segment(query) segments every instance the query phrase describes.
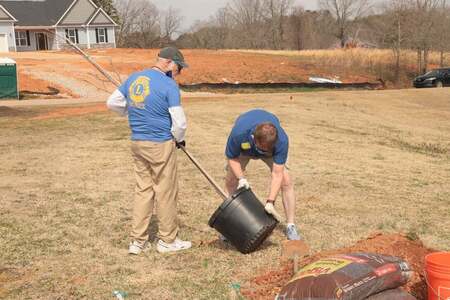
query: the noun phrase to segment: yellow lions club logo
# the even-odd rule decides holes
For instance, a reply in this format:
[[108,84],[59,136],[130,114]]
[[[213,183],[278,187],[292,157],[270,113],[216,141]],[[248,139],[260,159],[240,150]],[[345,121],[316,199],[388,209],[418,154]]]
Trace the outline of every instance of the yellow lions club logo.
[[244,150],[250,150],[251,148],[251,144],[247,142],[241,144],[241,149]]
[[130,85],[129,90],[129,96],[135,106],[139,108],[144,108],[144,102],[146,97],[150,95],[150,79],[144,76],[140,76]]

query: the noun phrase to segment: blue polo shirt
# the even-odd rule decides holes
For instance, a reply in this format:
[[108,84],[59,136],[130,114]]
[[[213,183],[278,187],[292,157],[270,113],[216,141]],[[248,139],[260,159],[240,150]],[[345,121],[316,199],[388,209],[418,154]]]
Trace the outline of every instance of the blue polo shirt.
[[173,79],[158,71],[150,69],[132,74],[120,88],[119,86],[119,91],[126,97],[127,101],[129,124],[132,132],[131,139],[137,141],[145,141],[164,142],[172,139],[172,135],[171,131],[172,125],[172,121],[169,112],[170,107],[180,106],[180,91],[178,86]]
[[[226,157],[230,159],[239,157],[241,154],[244,155],[256,158],[268,157],[272,157],[274,162],[281,165],[285,164],[287,160],[289,143],[288,136],[282,128],[279,119],[273,114],[261,109],[256,109],[245,113],[239,116],[229,136],[225,151]],[[257,151],[253,135],[256,128],[260,123],[271,122],[277,129],[278,137],[272,153],[268,155],[261,154]]]

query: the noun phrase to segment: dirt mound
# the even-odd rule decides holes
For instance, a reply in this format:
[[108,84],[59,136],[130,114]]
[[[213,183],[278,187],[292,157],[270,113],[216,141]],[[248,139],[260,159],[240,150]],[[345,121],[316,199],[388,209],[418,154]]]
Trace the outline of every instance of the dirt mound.
[[[406,235],[398,234],[387,234],[375,233],[368,238],[360,241],[350,247],[327,251],[317,253],[300,261],[299,265],[302,267],[321,258],[337,254],[342,254],[356,252],[368,252],[394,256],[402,258],[409,263],[413,271],[413,275],[410,281],[406,286],[406,290],[412,294],[418,299],[426,299],[426,293],[427,289],[424,277],[424,257],[435,250],[426,248],[421,241],[409,239]],[[253,299],[273,299],[283,286],[294,275],[292,262],[282,265],[278,270],[271,270],[250,280],[249,286],[242,289],[242,293],[246,298]]]
[[[306,62],[295,56],[277,55],[220,50],[183,50],[190,67],[179,76],[177,81],[181,84],[210,83],[239,83],[309,82],[309,76],[320,76],[330,78],[337,76],[345,83],[362,82],[373,82],[377,79],[363,70],[339,70],[318,65],[313,62]],[[81,96],[89,90],[111,93],[114,88],[97,70],[80,56],[72,51],[45,51],[43,52],[24,52],[16,53],[12,56],[17,62],[19,67],[20,85],[20,90],[39,93],[52,92],[51,87],[58,90],[60,97],[74,97]],[[86,51],[91,57],[114,77],[123,81],[132,73],[153,66],[159,49],[98,49]],[[95,95],[95,91],[89,93]]]
[[39,95],[39,98],[77,98],[78,96],[70,90],[60,85],[36,78],[28,74],[23,73],[19,69],[19,78],[18,80],[19,84],[19,88],[21,95],[30,94],[34,94]]

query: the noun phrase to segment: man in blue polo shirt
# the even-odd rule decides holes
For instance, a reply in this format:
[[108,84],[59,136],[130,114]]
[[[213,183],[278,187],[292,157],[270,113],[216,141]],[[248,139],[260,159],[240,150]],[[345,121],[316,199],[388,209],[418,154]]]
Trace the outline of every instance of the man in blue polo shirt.
[[229,136],[225,153],[228,160],[227,173],[225,180],[226,189],[230,196],[237,189],[244,187],[249,189],[249,184],[244,175],[245,168],[251,159],[261,159],[271,170],[271,181],[269,195],[266,201],[265,208],[267,212],[271,214],[280,221],[281,217],[276,211],[274,207],[275,201],[280,190],[282,191],[282,198],[287,222],[286,235],[289,240],[299,240],[300,238],[294,223],[295,213],[295,196],[292,177],[291,178],[285,165],[288,157],[289,140],[278,119],[275,115],[261,109],[254,109],[239,116]]
[[148,231],[151,217],[155,206],[158,219],[158,233],[157,252],[169,252],[187,249],[191,247],[191,242],[178,239],[177,205],[178,187],[176,156],[176,146],[185,145],[186,118],[180,102],[180,90],[173,78],[178,75],[183,67],[187,67],[183,56],[179,50],[173,47],[161,49],[153,68],[132,74],[109,98],[107,104],[108,108],[122,115],[128,115],[129,125],[131,129],[131,148],[134,164],[136,181],[131,240],[129,247],[129,254],[137,254],[149,248],[148,237]]

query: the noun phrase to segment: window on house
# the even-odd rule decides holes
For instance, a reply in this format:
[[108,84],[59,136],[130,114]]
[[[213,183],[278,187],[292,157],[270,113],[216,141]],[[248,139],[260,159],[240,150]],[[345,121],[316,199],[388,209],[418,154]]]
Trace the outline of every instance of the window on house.
[[77,44],[78,42],[78,30],[76,29],[66,29],[66,36],[72,43]]
[[19,46],[28,46],[28,42],[27,35],[26,31],[16,31],[15,33],[16,45]]
[[106,29],[104,28],[99,28],[98,31],[98,43],[107,43],[106,36]]

